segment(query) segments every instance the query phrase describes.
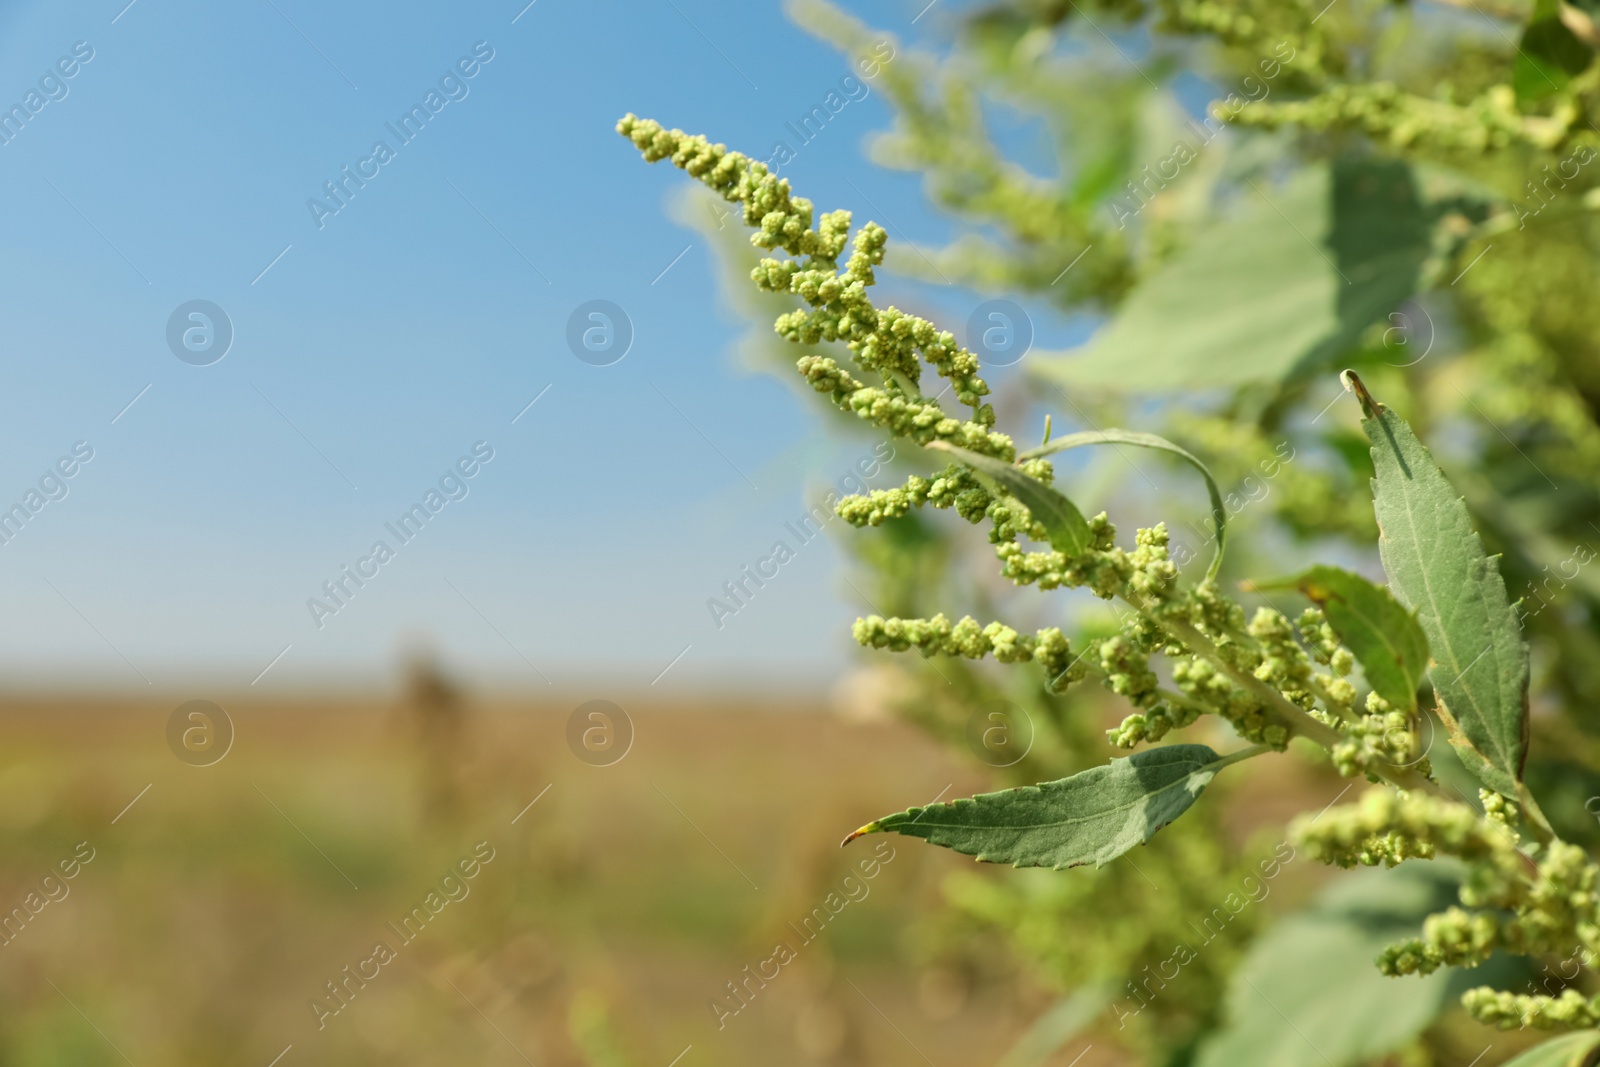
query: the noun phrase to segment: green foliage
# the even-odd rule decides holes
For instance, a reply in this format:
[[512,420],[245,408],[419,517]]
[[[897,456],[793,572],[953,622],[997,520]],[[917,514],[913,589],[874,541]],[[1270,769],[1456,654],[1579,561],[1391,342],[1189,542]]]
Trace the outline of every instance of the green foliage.
[[1179,457],[1199,471],[1205,480],[1210,499],[1214,536],[1216,546],[1212,563],[1206,574],[1207,580],[1215,580],[1223,559],[1226,541],[1227,510],[1216,482],[1209,468],[1191,452],[1158,435],[1146,432],[1112,429],[1084,431],[1047,441],[1042,445],[1021,455],[1025,459],[1040,457],[1087,445],[1110,444],[1126,444],[1170,453]]
[[947,452],[975,471],[992,479],[1002,491],[1013,496],[1025,506],[1033,519],[1043,525],[1050,544],[1069,559],[1080,556],[1092,547],[1094,536],[1087,522],[1073,503],[1057,491],[1010,464],[935,440],[928,447]]
[[1470,771],[1484,784],[1507,796],[1518,797],[1527,745],[1528,653],[1495,560],[1487,556],[1462,498],[1400,416],[1372,400],[1356,377],[1351,376],[1366,415],[1363,424],[1372,443],[1375,509],[1382,534],[1378,547],[1396,595],[1416,612],[1435,662],[1430,671],[1440,714],[1451,731],[1451,742]]
[[1541,101],[1567,88],[1573,77],[1581,73],[1593,61],[1594,51],[1574,35],[1561,18],[1561,0],[1536,0],[1533,15],[1522,36],[1513,70],[1513,83],[1519,100],[1527,102]]
[[1583,1031],[1552,1040],[1539,1045],[1506,1064],[1506,1067],[1592,1067],[1600,1051],[1600,1031]]
[[1007,863],[1017,867],[1045,867],[1058,870],[1092,863],[1098,867],[1148,840],[1188,809],[1221,768],[1257,752],[1251,749],[1225,758],[1203,745],[1172,745],[1135,754],[1060,780],[911,809],[871,822],[846,838],[846,843],[864,834],[891,832],[918,837],[986,862]]
[[1201,1048],[1195,1067],[1298,1067],[1310,1063],[1351,1067],[1406,1044],[1426,1029],[1463,983],[1444,972],[1396,983],[1373,968],[1372,961],[1392,940],[1414,933],[1428,914],[1451,903],[1460,880],[1452,870],[1405,867],[1388,876],[1375,873],[1331,885],[1304,911],[1277,925],[1255,942],[1231,981],[1226,1010],[1227,1024]]
[[[1216,1025],[1230,971],[1238,964],[1243,948],[1268,920],[1273,894],[1292,880],[1293,849],[1282,839],[1252,844],[1241,849],[1227,841],[1219,800],[1240,777],[1229,775],[1209,786],[1210,796],[1140,849],[1102,868],[1083,866],[1068,876],[1042,869],[1006,870],[1002,878],[979,866],[955,872],[945,883],[945,895],[961,920],[981,925],[987,943],[998,931],[1028,971],[1052,990],[1075,991],[1108,1007],[1094,1027],[1096,1044],[1103,1040],[1109,1023],[1118,1041],[1140,1052],[1139,1061],[1162,1062]],[[1153,998],[1143,984],[1152,975],[1169,977],[1184,958],[1179,977]],[[1138,915],[1140,921],[1086,921],[1086,917]],[[1252,902],[1231,912],[1224,903],[1234,893]],[[1194,950],[1192,958],[1184,957],[1182,945]]]
[[1255,583],[1257,589],[1295,588],[1319,606],[1339,641],[1349,648],[1377,695],[1392,706],[1414,713],[1417,706],[1417,695],[1430,661],[1427,639],[1413,611],[1402,606],[1388,590],[1354,573],[1329,565],[1316,565],[1294,578],[1272,583]]
[[[1070,386],[1139,391],[1191,389],[1277,381],[1295,374],[1324,368],[1374,322],[1381,321],[1415,290],[1423,262],[1430,250],[1430,232],[1408,167],[1354,159],[1303,171],[1279,188],[1265,178],[1250,179],[1241,210],[1196,232],[1181,251],[1143,278],[1083,354],[1043,357],[1043,372]],[[1141,374],[1127,374],[1136,363]]]
[[[1337,301],[1342,284],[1331,256],[1307,240],[1317,240],[1327,231],[1329,194],[1327,174],[1306,173],[1288,186],[1249,200],[1235,218],[1223,220],[1194,236],[1183,251],[1144,278],[1122,304],[1118,313],[1081,355],[1041,355],[1044,372],[1068,386],[1113,389],[1189,389],[1283,379],[1340,329]],[[1138,377],[1127,373],[1135,363],[1142,369]]]
[[[1600,755],[1591,709],[1600,696],[1600,584],[1588,543],[1600,522],[1600,327],[1600,172],[1594,172],[1600,92],[1592,15],[1568,4],[1475,4],[1454,21],[1428,5],[1116,0],[1078,4],[1001,0],[967,17],[948,57],[902,45],[878,82],[895,123],[872,147],[877,162],[923,174],[930,199],[968,225],[946,248],[895,248],[896,271],[1104,315],[1105,323],[1080,352],[1032,355],[1036,405],[1065,400],[1087,428],[1020,454],[985,403],[957,423],[919,386],[918,365],[977,367],[957,345],[933,346],[937,361],[863,339],[939,335],[933,324],[875,305],[867,294],[887,244],[866,224],[867,270],[771,236],[820,245],[791,227],[811,209],[771,175],[725,171],[709,184],[742,206],[760,245],[805,258],[755,264],[758,287],[808,305],[804,323],[780,317],[778,335],[808,347],[798,369],[839,410],[957,460],[930,472],[913,458],[904,485],[840,502],[892,613],[856,622],[861,645],[920,655],[902,674],[904,714],[949,738],[961,704],[1000,689],[1033,709],[1055,749],[1002,775],[1029,788],[936,806],[941,823],[918,835],[916,809],[875,824],[997,859],[1093,859],[1097,841],[1118,852],[1149,836],[1139,793],[1120,827],[1097,817],[1095,834],[1055,816],[1046,795],[1074,783],[1070,813],[1100,809],[1080,788],[1188,743],[1107,762],[1085,737],[1102,704],[1087,679],[1133,710],[1106,740],[1130,750],[1188,728],[1221,750],[1228,731],[1270,749],[1322,750],[1338,773],[1374,784],[1354,802],[1294,824],[1301,852],[1336,866],[1409,864],[1348,890],[1394,895],[1341,909],[1337,886],[1258,945],[1243,973],[1288,995],[1272,1019],[1234,987],[1228,1028],[1203,1042],[1202,1062],[1362,1062],[1408,1046],[1405,1063],[1444,1063],[1436,1026],[1455,990],[1473,1019],[1501,1027],[1582,1028],[1600,1024],[1597,981],[1584,970],[1600,951],[1600,872],[1582,851],[1600,835],[1582,816]],[[1042,883],[1023,873],[951,883],[955,905],[1000,930],[1059,987],[1091,994],[1170,959],[1168,910],[1204,909],[1227,863],[1212,856],[1192,886],[1181,858],[1220,839],[1216,795],[1249,771],[1228,776],[1134,858]],[[1190,555],[1165,523],[1139,530],[1125,549],[1106,514],[1085,518],[1044,458],[1080,443],[1149,444],[1153,439],[1206,474],[1218,552],[1203,582],[1179,584]],[[1154,1063],[1187,1064],[1218,1019],[1225,974],[1255,924],[1240,924],[1236,942],[1187,965],[1195,976],[1113,1037]],[[970,576],[969,540],[940,527],[928,504],[984,527],[1002,576],[1018,589],[1082,589],[1116,605],[1114,623],[1053,598],[1037,606]],[[1225,521],[1233,566],[1286,574],[1316,605],[1292,623],[1270,599],[1253,613],[1220,587]],[[1043,175],[1005,158],[985,119],[1003,107],[1035,120],[1057,149],[1059,171]],[[1483,966],[1493,953],[1583,961],[1576,978],[1513,993]],[[1180,68],[1232,89],[1200,125],[1178,114],[1167,80]],[[837,8],[809,1],[796,14],[852,56],[877,36]],[[652,157],[714,167],[703,141],[641,123],[626,131]],[[1331,403],[1332,367],[1356,365],[1393,408],[1364,399],[1363,441],[1350,406]],[[1436,774],[1428,754],[1434,710],[1483,790],[1474,806],[1447,751]],[[1586,1062],[1595,1048],[1588,1033],[1528,1053],[1527,1063]],[[1376,546],[1389,589],[1317,560],[1369,558]],[[1443,856],[1461,861],[1459,887],[1409,873]],[[1316,1032],[1316,1053],[1285,1034],[1284,1016]],[[1099,426],[1164,419],[1164,436]],[[1553,830],[1532,794],[1564,806]],[[1125,29],[1142,43],[1133,57],[1110,37]],[[983,660],[1040,666],[992,675]],[[855,364],[820,349],[842,339]],[[1449,482],[1420,439],[1440,448]],[[1528,716],[1530,684],[1546,714]],[[834,213],[830,241],[850,228]]]
[[1330,219],[1325,240],[1337,263],[1341,283],[1336,301],[1341,332],[1326,342],[1322,354],[1335,358],[1355,345],[1362,331],[1372,323],[1385,322],[1392,311],[1419,288],[1433,246],[1432,221],[1440,206],[1424,202],[1411,166],[1397,160],[1346,155],[1332,162]]

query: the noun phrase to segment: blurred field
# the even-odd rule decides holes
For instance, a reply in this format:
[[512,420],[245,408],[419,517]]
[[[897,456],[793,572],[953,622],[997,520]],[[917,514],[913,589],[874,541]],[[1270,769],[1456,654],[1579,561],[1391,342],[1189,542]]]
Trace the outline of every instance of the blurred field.
[[[816,705],[736,702],[680,708],[618,697],[637,727],[633,750],[613,767],[586,766],[566,746],[567,715],[583,700],[466,701],[459,738],[449,727],[421,731],[403,699],[217,699],[236,724],[234,748],[213,767],[186,766],[167,748],[167,719],[182,699],[9,699],[0,748],[0,909],[17,908],[84,841],[93,857],[0,948],[0,1063],[29,1065],[266,1064],[325,1064],[653,1065],[682,1064],[991,1064],[1049,999],[991,961],[987,973],[936,961],[938,887],[944,873],[971,861],[894,837],[895,857],[810,945],[785,931],[813,910],[870,851],[871,840],[840,851],[840,835],[875,815],[987,784],[909,727],[843,722]],[[720,1032],[708,1003],[787,935],[798,955]],[[495,855],[409,944],[386,925],[398,922],[482,841]],[[320,1030],[310,1001],[366,957],[381,938],[397,952]]]

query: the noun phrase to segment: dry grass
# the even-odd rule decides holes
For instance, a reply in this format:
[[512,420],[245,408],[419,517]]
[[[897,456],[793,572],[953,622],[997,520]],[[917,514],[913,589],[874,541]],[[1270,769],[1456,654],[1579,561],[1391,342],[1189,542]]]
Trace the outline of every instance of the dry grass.
[[[564,732],[572,702],[471,704],[458,751],[439,739],[426,747],[389,702],[307,698],[223,701],[238,729],[233,751],[212,768],[185,766],[165,746],[166,719],[180,700],[9,700],[0,753],[0,830],[7,859],[0,877],[0,907],[13,908],[82,840],[96,857],[0,951],[0,1061],[29,1065],[267,1063],[292,1043],[281,1064],[588,1064],[664,1067],[692,1044],[680,1067],[744,1064],[971,1064],[992,1062],[1023,1025],[1016,978],[968,974],[933,962],[929,926],[943,872],[969,861],[904,841],[863,900],[849,905],[777,978],[719,1032],[707,1003],[827,896],[869,848],[837,849],[840,835],[873,815],[986,784],[909,728],[846,724],[808,706],[673,707],[624,700],[638,731],[632,752],[614,767],[589,767],[568,752]],[[388,930],[482,840],[496,856],[409,945]],[[320,1030],[308,1001],[385,937],[398,955]]]

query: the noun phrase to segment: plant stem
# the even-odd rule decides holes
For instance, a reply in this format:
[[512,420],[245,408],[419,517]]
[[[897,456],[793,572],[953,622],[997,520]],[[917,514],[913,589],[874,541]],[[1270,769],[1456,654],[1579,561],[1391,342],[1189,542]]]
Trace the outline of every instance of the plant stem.
[[[1238,685],[1258,698],[1265,707],[1291,735],[1304,737],[1330,750],[1343,739],[1339,733],[1292,703],[1274,687],[1229,663],[1212,640],[1188,622],[1153,616],[1139,598],[1124,596],[1126,602],[1174,636],[1193,653],[1209,661]],[[1437,785],[1413,768],[1389,767],[1373,771],[1400,788],[1410,790],[1438,791]]]
[[1317,681],[1315,675],[1307,682],[1311,692],[1322,701],[1329,711],[1347,722],[1358,722],[1360,718],[1358,714],[1352,710],[1346,709],[1336,702],[1326,688]]
[[1263,744],[1257,744],[1228,755],[1222,758],[1218,765],[1218,769],[1261,755],[1272,750],[1270,746]]
[[1173,691],[1159,686],[1156,691],[1161,698],[1177,706],[1187,708],[1202,714],[1212,713],[1213,709],[1202,702],[1194,699],[1182,693]]

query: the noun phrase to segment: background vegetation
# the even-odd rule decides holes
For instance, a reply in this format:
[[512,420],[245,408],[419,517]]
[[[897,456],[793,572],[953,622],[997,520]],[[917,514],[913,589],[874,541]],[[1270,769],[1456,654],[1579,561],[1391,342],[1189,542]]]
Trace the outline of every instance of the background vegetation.
[[[1450,897],[1457,872],[1334,875],[1284,851],[1286,819],[1343,798],[1352,784],[1311,751],[1250,765],[1145,848],[1098,871],[993,871],[904,839],[878,879],[730,1020],[710,1006],[852,874],[837,838],[869,817],[943,795],[1063,776],[1111,757],[1104,734],[1129,708],[961,660],[865,662],[824,696],[720,695],[714,705],[627,704],[646,746],[611,767],[584,766],[567,748],[567,705],[507,700],[414,677],[389,701],[228,702],[246,746],[213,769],[181,765],[157,740],[171,702],[14,702],[0,763],[1,903],[15,907],[82,841],[95,857],[0,950],[0,1060],[22,1064],[280,1062],[667,1064],[836,1064],[1504,1064],[1538,1035],[1489,1031],[1459,1011],[1457,978],[1382,978],[1372,960]],[[892,241],[887,283],[914,305],[930,282],[1012,300],[1038,317],[1100,326],[1081,351],[1030,351],[993,398],[1007,425],[1155,428],[1205,458],[1225,490],[1234,539],[1224,580],[1277,576],[1329,556],[1377,575],[1366,444],[1335,373],[1351,365],[1434,446],[1519,597],[1535,670],[1529,781],[1565,839],[1600,845],[1600,725],[1590,712],[1600,694],[1600,446],[1596,292],[1595,33],[1582,5],[1016,1],[964,9],[943,46],[896,44],[873,84],[894,103],[895,126],[872,144],[872,162],[917,173],[958,236],[939,248]],[[1066,595],[1019,601],[991,578],[984,539],[947,516],[910,516],[841,537],[863,614],[1004,616],[1094,636],[1114,627],[1103,606]],[[1175,466],[1112,449],[1059,472],[1085,506],[1173,526],[1175,543],[1204,556],[1206,500]],[[482,840],[496,858],[321,1029],[311,1003]],[[810,395],[769,323],[788,303],[749,290],[753,251],[692,197],[680,207],[727,267],[729,304],[752,324],[740,356]],[[793,17],[854,61],[894,38],[822,3],[798,3]],[[1025,756],[998,768],[972,740],[973,715],[1001,700],[1033,733]],[[1555,961],[1488,963],[1471,981],[1519,991],[1533,980],[1595,992],[1593,975]],[[1430,751],[1441,779],[1471,800],[1474,789],[1440,744]]]

